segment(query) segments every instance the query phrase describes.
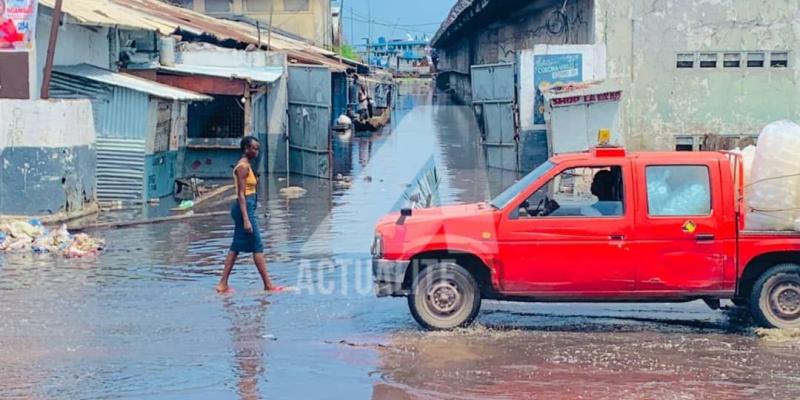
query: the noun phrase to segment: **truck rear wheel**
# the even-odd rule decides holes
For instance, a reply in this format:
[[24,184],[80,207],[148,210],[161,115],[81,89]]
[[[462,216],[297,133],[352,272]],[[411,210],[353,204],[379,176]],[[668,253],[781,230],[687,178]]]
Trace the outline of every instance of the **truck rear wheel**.
[[414,318],[421,326],[431,330],[446,330],[470,325],[479,312],[481,301],[480,289],[475,279],[466,269],[455,263],[449,262],[442,262],[423,269],[412,283],[411,291],[408,297],[409,308]]
[[756,281],[750,299],[750,308],[757,323],[762,326],[769,328],[800,328],[800,266],[788,263],[778,265],[768,270]]

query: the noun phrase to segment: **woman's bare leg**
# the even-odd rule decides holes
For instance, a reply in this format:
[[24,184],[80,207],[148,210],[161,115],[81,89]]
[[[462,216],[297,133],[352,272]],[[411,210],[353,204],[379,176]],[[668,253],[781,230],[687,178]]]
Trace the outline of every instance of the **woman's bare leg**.
[[219,283],[216,287],[216,290],[220,293],[228,291],[229,287],[228,284],[228,280],[231,273],[234,265],[238,256],[238,253],[233,251],[229,251],[225,259],[224,263],[224,267],[221,278]]
[[258,271],[262,279],[265,291],[273,290],[275,286],[273,284],[268,276],[267,267],[264,254],[262,253],[254,253],[253,258]]

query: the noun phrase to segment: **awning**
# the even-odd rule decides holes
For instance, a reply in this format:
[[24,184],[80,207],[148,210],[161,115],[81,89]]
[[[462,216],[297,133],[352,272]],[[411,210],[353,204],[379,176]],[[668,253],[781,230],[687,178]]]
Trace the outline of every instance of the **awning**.
[[54,72],[78,77],[113,86],[121,87],[140,92],[164,99],[188,101],[207,101],[212,100],[212,97],[198,93],[177,88],[152,81],[128,74],[115,72],[87,64],[81,64],[70,66],[53,66]]
[[260,67],[223,67],[187,64],[175,64],[175,66],[169,67],[160,65],[159,70],[181,75],[198,75],[250,81],[254,82],[269,83],[277,81],[283,75],[283,68],[278,66]]

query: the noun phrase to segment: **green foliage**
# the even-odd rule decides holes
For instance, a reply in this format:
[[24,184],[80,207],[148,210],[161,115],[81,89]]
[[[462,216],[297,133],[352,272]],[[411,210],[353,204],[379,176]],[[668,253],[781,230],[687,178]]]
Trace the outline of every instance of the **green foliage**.
[[355,61],[360,61],[360,57],[350,45],[344,44],[342,46],[334,48],[334,50],[336,53],[344,58]]

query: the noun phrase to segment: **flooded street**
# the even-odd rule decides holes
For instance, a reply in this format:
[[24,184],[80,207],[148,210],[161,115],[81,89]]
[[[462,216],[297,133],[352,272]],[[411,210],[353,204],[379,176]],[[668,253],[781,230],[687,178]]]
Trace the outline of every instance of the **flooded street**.
[[[444,94],[435,95],[420,84],[403,87],[391,126],[371,138],[335,137],[335,174],[352,177],[351,183],[299,177],[273,177],[263,182],[260,216],[270,273],[278,284],[295,287],[294,292],[270,295],[260,293],[260,279],[249,258],[240,260],[231,279],[234,294],[218,295],[214,291],[234,227],[229,216],[221,216],[95,232],[106,240],[109,248],[94,259],[68,260],[26,254],[0,257],[0,399],[277,399],[304,398],[401,399],[570,398],[605,399],[800,398],[800,340],[760,339],[735,311],[712,311],[700,302],[681,304],[528,304],[485,302],[476,327],[456,332],[423,333],[410,315],[404,299],[376,299],[371,291],[369,252],[375,220],[397,207],[408,184],[432,161],[441,177],[439,197],[442,203],[485,201],[515,179],[513,174],[485,170],[471,107],[451,105]],[[308,189],[307,195],[290,201],[278,193],[287,184]]]

